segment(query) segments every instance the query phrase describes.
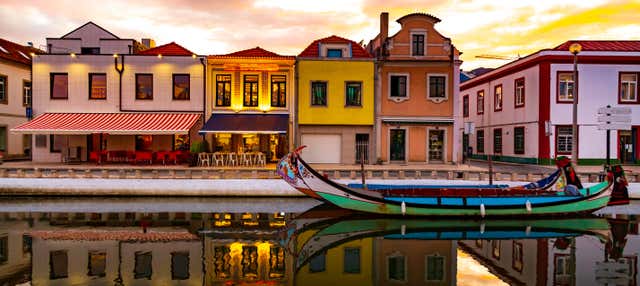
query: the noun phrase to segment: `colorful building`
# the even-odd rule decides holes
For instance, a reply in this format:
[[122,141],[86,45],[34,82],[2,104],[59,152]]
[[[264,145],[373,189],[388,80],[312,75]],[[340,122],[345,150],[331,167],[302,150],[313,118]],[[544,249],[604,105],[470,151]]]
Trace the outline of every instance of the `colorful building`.
[[[640,41],[568,41],[551,49],[544,49],[469,80],[460,86],[462,122],[474,126],[472,134],[464,135],[464,146],[470,146],[473,151],[473,157],[482,159],[492,156],[496,160],[521,163],[549,164],[553,158],[562,155],[571,156],[572,147],[572,102],[574,94],[578,94],[578,150],[579,164],[602,164],[606,156],[606,131],[598,128],[598,109],[607,106],[630,108],[632,113],[632,130],[612,130],[610,152],[612,158],[624,163],[637,163],[640,159],[640,104],[638,85],[640,81]],[[573,84],[573,56],[569,51],[569,46],[574,43],[582,44],[582,51],[577,56],[578,85]],[[458,132],[463,133],[462,123]]]
[[90,21],[89,22],[59,38],[47,38],[47,54],[39,55],[33,59],[33,110],[34,120],[12,129],[15,133],[34,134],[32,157],[35,162],[61,162],[95,160],[114,160],[121,161],[156,160],[151,155],[160,152],[175,152],[189,150],[189,142],[198,138],[197,130],[201,124],[204,99],[204,82],[205,60],[176,43],[155,47],[148,47],[132,39],[122,39]]
[[212,151],[237,153],[260,152],[265,154],[267,161],[275,161],[292,149],[293,138],[294,102],[294,72],[295,56],[283,56],[257,47],[223,55],[212,55],[207,58],[209,87],[207,91],[206,115],[209,119],[200,132],[205,135],[208,142],[210,142]]
[[296,145],[307,145],[304,158],[311,163],[341,163],[348,164],[359,163],[363,157],[366,163],[374,160],[372,152],[373,148],[374,100],[374,58],[360,45],[350,40],[335,36],[316,40],[298,55],[297,62],[297,112]]
[[15,157],[26,157],[30,154],[31,148],[31,141],[29,136],[24,136],[20,134],[15,134],[8,132],[13,128],[28,121],[27,109],[31,107],[31,62],[34,55],[43,52],[32,47],[24,46],[0,38],[0,153],[0,157],[8,158]]
[[453,45],[450,39],[440,34],[433,26],[441,20],[431,15],[422,13],[409,14],[397,19],[402,28],[392,36],[388,36],[388,13],[384,12],[380,17],[380,32],[366,47],[377,58],[376,71],[376,143],[376,157],[384,162],[403,163],[415,162],[440,163],[460,161],[461,157],[457,146],[459,140],[454,131],[456,106],[458,98],[460,53]]

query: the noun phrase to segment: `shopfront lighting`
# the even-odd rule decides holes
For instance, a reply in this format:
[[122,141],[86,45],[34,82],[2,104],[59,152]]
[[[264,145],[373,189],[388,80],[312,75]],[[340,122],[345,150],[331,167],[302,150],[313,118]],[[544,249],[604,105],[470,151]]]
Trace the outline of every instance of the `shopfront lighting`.
[[196,59],[197,56],[194,54],[192,56],[193,59]]
[[159,54],[157,55],[158,59],[162,59],[162,54]]
[[116,54],[115,52],[113,55],[114,58],[117,58],[118,56],[117,52]]
[[76,58],[76,54],[74,53],[70,53],[71,58]]

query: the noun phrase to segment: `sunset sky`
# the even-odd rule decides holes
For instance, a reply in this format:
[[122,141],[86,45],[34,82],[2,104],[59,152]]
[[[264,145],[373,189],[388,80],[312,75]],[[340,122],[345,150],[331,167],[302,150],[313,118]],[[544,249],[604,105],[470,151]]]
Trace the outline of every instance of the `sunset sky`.
[[399,29],[395,19],[412,12],[427,12],[443,20],[435,26],[443,35],[450,37],[457,48],[463,52],[464,69],[500,66],[508,61],[479,59],[476,55],[487,54],[511,57],[522,56],[543,48],[550,48],[569,39],[640,39],[640,0],[615,1],[599,0],[562,1],[552,0],[485,0],[481,1],[469,0],[448,1],[436,0],[325,0],[321,1],[283,0],[232,0],[220,1],[178,0],[98,1],[32,1],[2,0],[0,4],[0,37],[23,44],[29,41],[44,47],[46,37],[59,37],[88,21],[92,21],[121,37],[138,39],[148,37],[155,39],[158,45],[174,41],[199,54],[219,54],[259,46],[281,54],[296,55],[314,39],[335,34],[366,43],[378,33],[380,11],[390,12],[390,34]]

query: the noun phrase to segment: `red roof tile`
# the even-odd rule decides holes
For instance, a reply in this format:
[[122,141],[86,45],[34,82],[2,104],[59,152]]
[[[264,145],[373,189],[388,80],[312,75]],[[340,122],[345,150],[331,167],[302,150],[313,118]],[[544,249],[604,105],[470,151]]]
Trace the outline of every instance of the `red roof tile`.
[[194,55],[194,53],[183,47],[174,42],[172,42],[167,44],[159,46],[138,52],[139,55],[156,55],[160,54],[164,56],[190,56]]
[[221,55],[211,55],[207,58],[276,58],[291,59],[296,58],[292,56],[286,56],[280,55],[270,51],[264,49],[260,47],[256,47],[254,48],[238,51],[232,53]]
[[0,47],[3,47],[0,50],[0,59],[8,60],[10,61],[28,65],[31,65],[31,53],[40,54],[45,53],[38,49],[31,47],[20,45],[16,43],[6,40],[0,38]]
[[297,56],[302,57],[319,57],[319,44],[335,44],[333,43],[342,44],[351,44],[352,54],[352,58],[373,58],[363,47],[354,41],[333,35],[332,36],[321,39],[316,40],[312,43]]
[[606,51],[629,52],[636,52],[640,51],[640,41],[630,41],[610,40],[612,41],[604,40],[570,40],[552,49],[558,51],[568,51],[571,44],[575,43],[579,43],[582,47],[582,51]]

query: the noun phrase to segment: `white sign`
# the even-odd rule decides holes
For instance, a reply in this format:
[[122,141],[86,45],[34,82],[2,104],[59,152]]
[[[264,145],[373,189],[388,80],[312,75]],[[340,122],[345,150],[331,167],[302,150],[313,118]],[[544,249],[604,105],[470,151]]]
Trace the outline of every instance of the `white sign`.
[[597,121],[599,122],[598,129],[601,130],[631,130],[632,126],[631,108],[627,107],[614,107],[606,106],[598,109],[598,114]]
[[475,129],[475,124],[472,122],[465,122],[464,125],[464,134],[473,134]]
[[627,107],[603,107],[598,109],[598,114],[631,114],[631,108]]
[[633,128],[632,127],[631,123],[625,124],[627,123],[600,123],[602,124],[598,125],[598,130],[630,130]]
[[600,115],[596,118],[598,122],[607,122],[626,123],[631,123],[632,119],[630,115]]

